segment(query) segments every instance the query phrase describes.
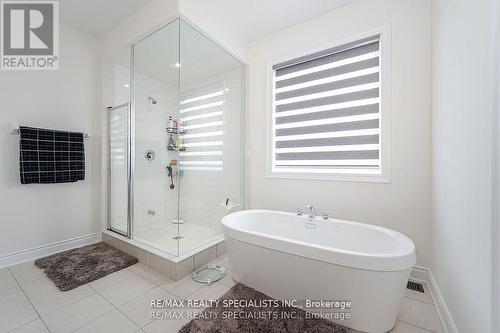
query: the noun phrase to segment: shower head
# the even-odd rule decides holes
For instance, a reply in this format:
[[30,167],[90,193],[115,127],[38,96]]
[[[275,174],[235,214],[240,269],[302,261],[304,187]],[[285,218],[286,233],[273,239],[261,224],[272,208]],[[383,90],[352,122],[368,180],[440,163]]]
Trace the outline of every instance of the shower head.
[[152,97],[153,96],[148,96],[147,100],[149,100],[147,101],[154,105],[157,104],[157,100]]

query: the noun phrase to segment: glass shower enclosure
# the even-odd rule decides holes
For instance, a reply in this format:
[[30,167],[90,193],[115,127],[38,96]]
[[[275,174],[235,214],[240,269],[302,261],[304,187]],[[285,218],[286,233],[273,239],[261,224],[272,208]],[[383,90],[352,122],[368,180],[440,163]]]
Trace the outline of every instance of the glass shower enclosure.
[[130,102],[109,109],[110,179],[110,204],[109,229],[115,231],[149,246],[175,256],[185,255],[201,247],[221,241],[221,218],[231,212],[243,209],[244,197],[244,92],[245,68],[243,64],[203,34],[181,19],[177,19],[131,46],[130,73]]

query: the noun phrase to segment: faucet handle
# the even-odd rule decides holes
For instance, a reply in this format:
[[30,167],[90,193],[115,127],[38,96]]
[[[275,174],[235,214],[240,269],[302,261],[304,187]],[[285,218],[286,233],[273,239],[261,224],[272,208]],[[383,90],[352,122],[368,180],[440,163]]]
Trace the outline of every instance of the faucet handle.
[[303,213],[301,209],[299,208],[298,207],[296,214],[297,212],[298,217],[299,216],[303,215]]
[[323,212],[322,216],[324,220],[329,219],[329,217],[328,212],[324,211]]

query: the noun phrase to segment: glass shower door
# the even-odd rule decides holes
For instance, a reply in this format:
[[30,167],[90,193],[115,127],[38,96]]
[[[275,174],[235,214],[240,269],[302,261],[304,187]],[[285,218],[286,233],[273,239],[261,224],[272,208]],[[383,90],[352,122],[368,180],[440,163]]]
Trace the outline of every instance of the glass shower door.
[[128,152],[128,130],[129,104],[125,103],[108,109],[108,118],[109,162],[108,160],[109,174],[108,188],[109,194],[108,216],[109,229],[128,237],[130,236],[128,209],[128,177],[129,173]]
[[180,85],[179,120],[184,132],[180,137],[183,150],[179,152],[180,183],[181,189],[179,193],[179,217],[184,223],[180,225],[179,254],[182,255],[202,246],[222,239],[221,230],[221,218],[227,214],[243,208],[244,152],[244,65],[204,35],[180,19]]
[[179,234],[178,213],[178,172],[177,167],[178,153],[175,144],[178,140],[178,132],[171,129],[178,116],[179,46],[179,23],[177,20],[145,38],[133,46],[133,59],[134,69],[133,73],[134,147],[133,197],[134,217],[133,230],[134,238],[146,244],[176,256],[178,255],[178,238]]
[[244,65],[200,32],[181,20],[177,19],[132,46],[132,61],[131,114],[132,170],[131,174],[133,238],[147,245],[176,256],[183,255],[209,243],[214,244],[222,240],[221,218],[227,214],[243,208],[244,176]]

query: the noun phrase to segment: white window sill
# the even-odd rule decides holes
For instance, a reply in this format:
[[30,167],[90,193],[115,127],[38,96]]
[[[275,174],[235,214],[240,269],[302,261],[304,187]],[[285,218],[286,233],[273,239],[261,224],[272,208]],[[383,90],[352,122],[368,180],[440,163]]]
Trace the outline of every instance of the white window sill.
[[271,171],[266,173],[267,178],[286,179],[309,180],[320,180],[335,181],[358,182],[390,183],[392,181],[388,175],[378,174],[345,174],[333,173],[297,172]]

